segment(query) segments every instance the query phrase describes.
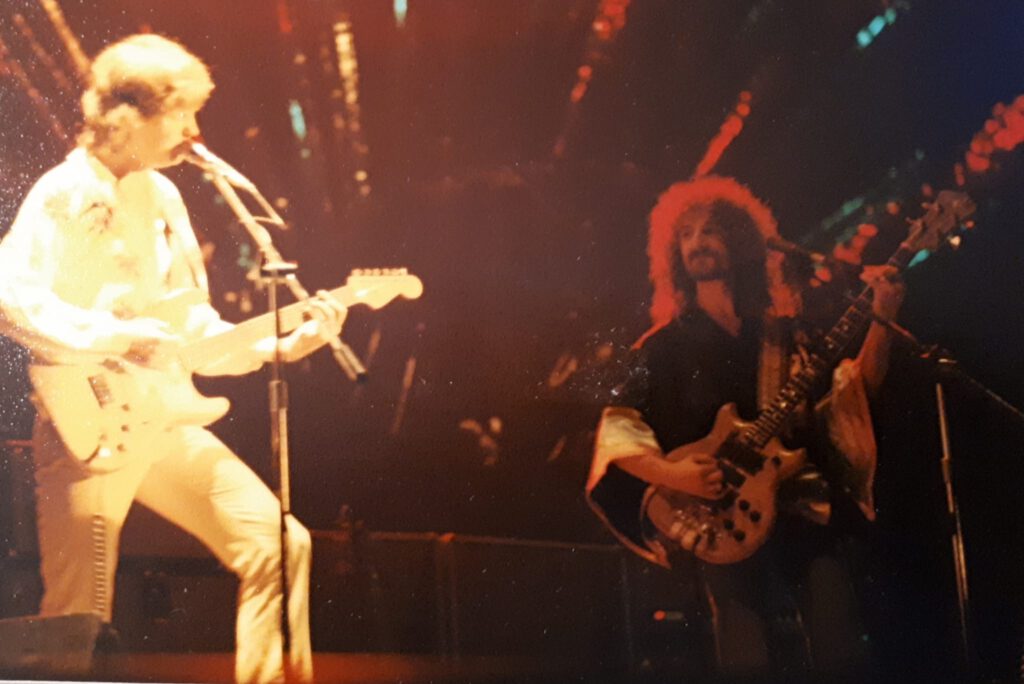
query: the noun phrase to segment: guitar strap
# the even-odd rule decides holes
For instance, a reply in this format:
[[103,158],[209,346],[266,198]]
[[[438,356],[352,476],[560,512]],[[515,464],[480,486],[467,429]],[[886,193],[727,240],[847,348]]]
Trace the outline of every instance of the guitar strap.
[[[193,285],[204,292],[209,292],[209,285],[201,249],[194,233],[190,228],[187,219],[177,221],[177,217],[165,215],[165,237],[172,254],[180,257],[189,270],[189,275]],[[173,268],[169,276],[173,278]]]
[[[800,370],[809,360],[807,349],[796,340],[794,333],[796,322],[791,318],[766,315],[763,324],[763,338],[759,361],[757,398],[759,411],[767,408],[787,381]],[[806,419],[806,406],[794,416],[797,425]]]
[[791,363],[791,337],[788,333],[789,327],[784,319],[770,315],[765,316],[763,323],[763,337],[759,360],[757,397],[759,411],[768,407],[789,376]]
[[[802,364],[806,362],[805,352],[800,345],[794,344],[793,319],[766,316],[763,328],[764,332],[759,363],[758,384],[758,404],[761,411],[768,406],[791,375],[797,372]],[[812,462],[808,462],[780,487],[778,501],[780,509],[802,516],[817,524],[827,524],[831,514],[829,486]],[[798,421],[807,416],[802,411],[794,417]]]

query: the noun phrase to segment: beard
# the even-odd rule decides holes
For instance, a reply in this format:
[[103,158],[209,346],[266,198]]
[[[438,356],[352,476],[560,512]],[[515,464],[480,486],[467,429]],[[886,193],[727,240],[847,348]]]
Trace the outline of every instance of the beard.
[[695,282],[722,280],[728,276],[728,268],[724,256],[712,251],[703,251],[690,254],[685,263],[685,269],[688,276]]

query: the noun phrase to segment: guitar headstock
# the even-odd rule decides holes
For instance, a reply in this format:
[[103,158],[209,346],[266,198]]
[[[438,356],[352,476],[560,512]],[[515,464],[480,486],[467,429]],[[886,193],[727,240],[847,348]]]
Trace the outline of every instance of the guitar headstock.
[[944,190],[939,192],[934,202],[926,204],[926,213],[911,223],[911,232],[904,244],[913,251],[927,250],[935,251],[951,237],[975,212],[977,206],[966,193],[948,190]]
[[396,297],[402,297],[408,299],[416,299],[420,297],[423,291],[423,284],[417,276],[411,274],[404,268],[394,268],[392,269],[356,269],[352,271],[346,281],[346,287],[359,302],[375,309],[382,307],[387,304]]

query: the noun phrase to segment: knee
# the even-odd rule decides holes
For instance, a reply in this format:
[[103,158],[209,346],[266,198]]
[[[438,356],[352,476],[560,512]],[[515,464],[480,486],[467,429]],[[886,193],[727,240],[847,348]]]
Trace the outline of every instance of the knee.
[[[235,571],[243,578],[253,579],[261,577],[272,578],[279,573],[281,553],[280,536],[272,533],[257,535],[249,539],[247,549]],[[286,523],[286,541],[288,553],[289,565],[301,564],[308,565],[311,557],[311,534],[301,523],[289,516]]]
[[238,555],[234,570],[240,579],[256,581],[272,580],[279,571],[280,546],[276,537],[260,537],[246,539],[244,552]]
[[288,516],[286,520],[287,540],[289,556],[296,560],[302,561],[306,561],[311,557],[312,547],[312,543],[311,536],[307,528],[300,522],[292,516]]

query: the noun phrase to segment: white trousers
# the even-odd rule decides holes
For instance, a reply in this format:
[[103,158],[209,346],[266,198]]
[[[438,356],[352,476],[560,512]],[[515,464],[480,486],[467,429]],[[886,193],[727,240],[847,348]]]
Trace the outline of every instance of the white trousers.
[[[141,455],[124,468],[106,474],[88,474],[68,455],[50,423],[40,420],[36,425],[33,443],[36,464],[37,510],[42,576],[44,587],[41,615],[93,613],[110,622],[120,532],[133,499],[200,539],[240,580],[236,632],[236,680],[240,682],[279,682],[285,679],[281,626],[280,519],[278,500],[257,475],[209,431],[201,428],[183,428],[164,433],[154,440],[153,453]],[[287,518],[290,642],[287,678],[294,681],[312,681],[308,602],[311,559],[311,536],[298,520]]]

